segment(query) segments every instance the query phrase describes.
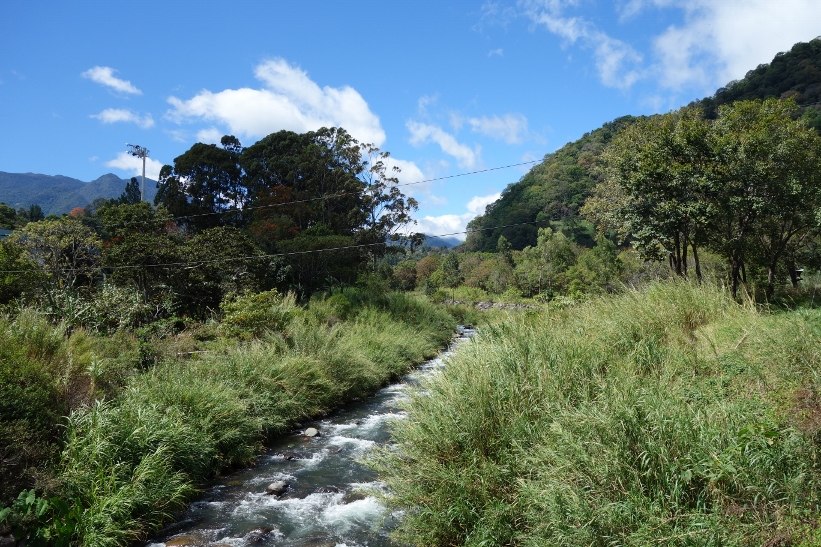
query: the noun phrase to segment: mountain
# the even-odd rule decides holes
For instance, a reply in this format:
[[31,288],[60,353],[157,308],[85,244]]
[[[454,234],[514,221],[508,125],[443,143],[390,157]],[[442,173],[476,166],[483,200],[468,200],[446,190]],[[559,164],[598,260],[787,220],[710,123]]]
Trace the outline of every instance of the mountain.
[[[124,191],[128,181],[110,173],[88,182],[60,175],[55,176],[31,173],[9,173],[0,171],[0,201],[9,205],[16,209],[22,208],[26,209],[33,204],[39,205],[45,214],[63,214],[75,207],[84,207],[98,198],[118,198]],[[146,178],[145,185],[146,200],[152,203],[156,190],[156,181]]]
[[[538,228],[551,225],[582,245],[593,246],[591,225],[578,217],[578,210],[590,194],[597,180],[595,166],[599,155],[615,134],[638,118],[626,116],[608,123],[546,156],[542,162],[536,165],[518,182],[508,185],[498,200],[487,206],[485,213],[477,217],[468,224],[470,232],[463,248],[468,251],[495,251],[498,240],[502,234],[516,250],[536,244]],[[693,102],[689,106],[702,108],[709,119],[715,117],[719,106],[739,100],[762,99],[773,97],[794,99],[802,108],[802,118],[821,134],[821,36],[809,42],[795,44],[789,52],[777,54],[770,64],[763,64],[752,70],[741,80],[728,83],[712,96]],[[493,228],[497,226],[511,226],[507,228]]]
[[428,247],[449,248],[455,247],[461,244],[463,242],[458,239],[454,237],[446,237],[434,236],[425,234],[424,245]]

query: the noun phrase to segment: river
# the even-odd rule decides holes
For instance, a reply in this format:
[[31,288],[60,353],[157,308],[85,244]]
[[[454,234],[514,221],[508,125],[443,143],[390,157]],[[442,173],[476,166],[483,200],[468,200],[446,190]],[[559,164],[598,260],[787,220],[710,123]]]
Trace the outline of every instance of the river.
[[[207,488],[199,499],[191,504],[178,522],[166,528],[145,545],[151,547],[270,545],[296,547],[375,547],[391,545],[388,535],[401,515],[389,513],[379,502],[375,494],[384,488],[372,471],[359,462],[373,446],[390,441],[389,423],[404,416],[398,404],[408,396],[407,390],[443,367],[445,358],[473,334],[473,330],[460,328],[460,335],[444,354],[421,365],[396,383],[383,388],[373,397],[346,406],[320,420],[304,424],[302,428],[272,444],[253,467],[221,478]],[[280,496],[266,494],[266,488],[279,480],[288,484],[287,491]],[[319,431],[319,436],[307,437],[303,432],[311,426]]]

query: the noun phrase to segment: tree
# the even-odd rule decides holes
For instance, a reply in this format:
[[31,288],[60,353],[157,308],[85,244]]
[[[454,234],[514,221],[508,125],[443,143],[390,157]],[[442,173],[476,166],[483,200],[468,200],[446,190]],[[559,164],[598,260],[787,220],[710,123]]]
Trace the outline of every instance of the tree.
[[697,278],[702,278],[697,248],[705,242],[708,217],[708,205],[703,199],[710,156],[707,138],[709,127],[700,111],[685,109],[679,112],[639,120],[617,136],[602,157],[606,182],[599,184],[593,194],[598,197],[588,202],[582,212],[599,221],[600,231],[609,227],[623,234],[630,234],[637,249],[645,258],[656,259],[667,258],[674,272],[683,277],[688,276],[688,250],[692,249]]
[[36,222],[41,220],[45,218],[45,216],[40,206],[36,204],[32,204],[29,208],[28,215],[28,220],[31,222]]
[[526,294],[539,294],[545,291],[552,294],[558,277],[576,263],[579,248],[561,232],[555,232],[550,228],[540,228],[538,232],[537,246],[527,246],[521,253],[521,259],[516,269],[519,287]]
[[28,259],[42,266],[52,288],[71,290],[91,286],[100,270],[101,248],[100,238],[79,220],[71,217],[66,217],[61,219],[47,220],[28,224],[8,238],[25,249]]
[[[356,241],[370,245],[367,252],[371,255],[374,272],[376,269],[377,259],[387,253],[404,253],[404,245],[410,242],[411,248],[422,243],[424,234],[407,234],[402,231],[406,226],[417,223],[409,215],[418,209],[418,203],[415,199],[405,197],[397,187],[400,169],[395,165],[388,171],[389,152],[383,152],[369,143],[360,146],[364,161],[364,168],[360,179],[365,183],[362,206],[366,214],[365,222]],[[393,242],[394,245],[382,244]]]
[[[262,248],[270,252],[288,252],[295,284],[305,290],[330,282],[349,282],[367,265],[376,272],[378,259],[388,253],[403,252],[404,246],[388,244],[420,239],[404,235],[403,228],[413,222],[409,214],[417,207],[416,201],[403,195],[397,187],[397,169],[389,168],[389,154],[369,144],[361,144],[341,128],[323,128],[304,134],[282,131],[269,135],[243,151],[241,160],[249,193],[252,215],[251,230]],[[309,256],[300,250],[310,250],[322,256]],[[330,247],[349,247],[331,252]]]
[[512,247],[509,241],[502,235],[500,235],[497,244],[497,252],[501,260],[506,263],[510,266],[514,266],[514,262],[512,254]]
[[769,99],[765,101],[741,101],[720,107],[711,134],[715,163],[708,199],[712,210],[712,228],[710,244],[728,260],[731,271],[731,287],[734,295],[740,282],[746,282],[746,267],[751,264],[767,271],[767,296],[773,295],[780,262],[788,261],[817,234],[820,219],[817,212],[821,204],[821,139],[816,132],[796,119],[798,109],[794,102]]
[[438,286],[454,289],[462,282],[462,278],[459,267],[459,260],[456,252],[449,252],[441,261],[437,270],[432,274],[431,278],[432,282]]
[[41,286],[46,276],[40,265],[29,256],[24,246],[12,239],[0,240],[0,305],[4,305],[22,297],[30,297],[36,293],[39,286]]
[[136,177],[131,177],[130,181],[127,183],[123,194],[119,197],[118,202],[121,204],[133,205],[138,203],[142,200],[140,187]]
[[155,205],[164,205],[174,217],[180,217],[180,224],[194,232],[198,232],[213,227],[227,225],[241,225],[243,221],[240,211],[245,205],[247,193],[243,184],[242,170],[239,163],[241,146],[234,136],[224,136],[221,142],[221,148],[213,144],[196,143],[188,151],[174,159],[174,166],[166,165],[161,170],[158,183],[159,188],[154,201]]

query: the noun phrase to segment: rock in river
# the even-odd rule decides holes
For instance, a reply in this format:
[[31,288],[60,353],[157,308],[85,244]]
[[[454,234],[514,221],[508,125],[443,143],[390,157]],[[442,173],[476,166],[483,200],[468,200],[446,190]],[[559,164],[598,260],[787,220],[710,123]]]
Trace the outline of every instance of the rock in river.
[[287,491],[288,487],[288,483],[284,481],[275,481],[268,485],[266,489],[266,494],[270,495],[281,496]]

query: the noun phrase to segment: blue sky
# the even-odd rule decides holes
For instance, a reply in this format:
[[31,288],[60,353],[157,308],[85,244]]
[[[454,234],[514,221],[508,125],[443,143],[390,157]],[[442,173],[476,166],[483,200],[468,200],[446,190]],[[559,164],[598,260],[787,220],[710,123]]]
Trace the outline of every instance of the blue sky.
[[405,183],[441,178],[403,188],[420,202],[417,228],[432,234],[456,232],[527,170],[527,165],[455,177],[460,174],[536,160],[618,116],[667,112],[707,95],[799,41],[807,41],[821,34],[820,0],[535,0],[251,1],[143,2],[2,0],[0,8],[0,171],[60,174],[88,181],[110,172],[126,178],[137,173],[139,160],[125,154],[126,141],[150,149],[148,173],[151,177],[196,142],[217,142],[223,134],[235,134],[245,146],[282,128],[301,132],[335,124],[391,153]]

